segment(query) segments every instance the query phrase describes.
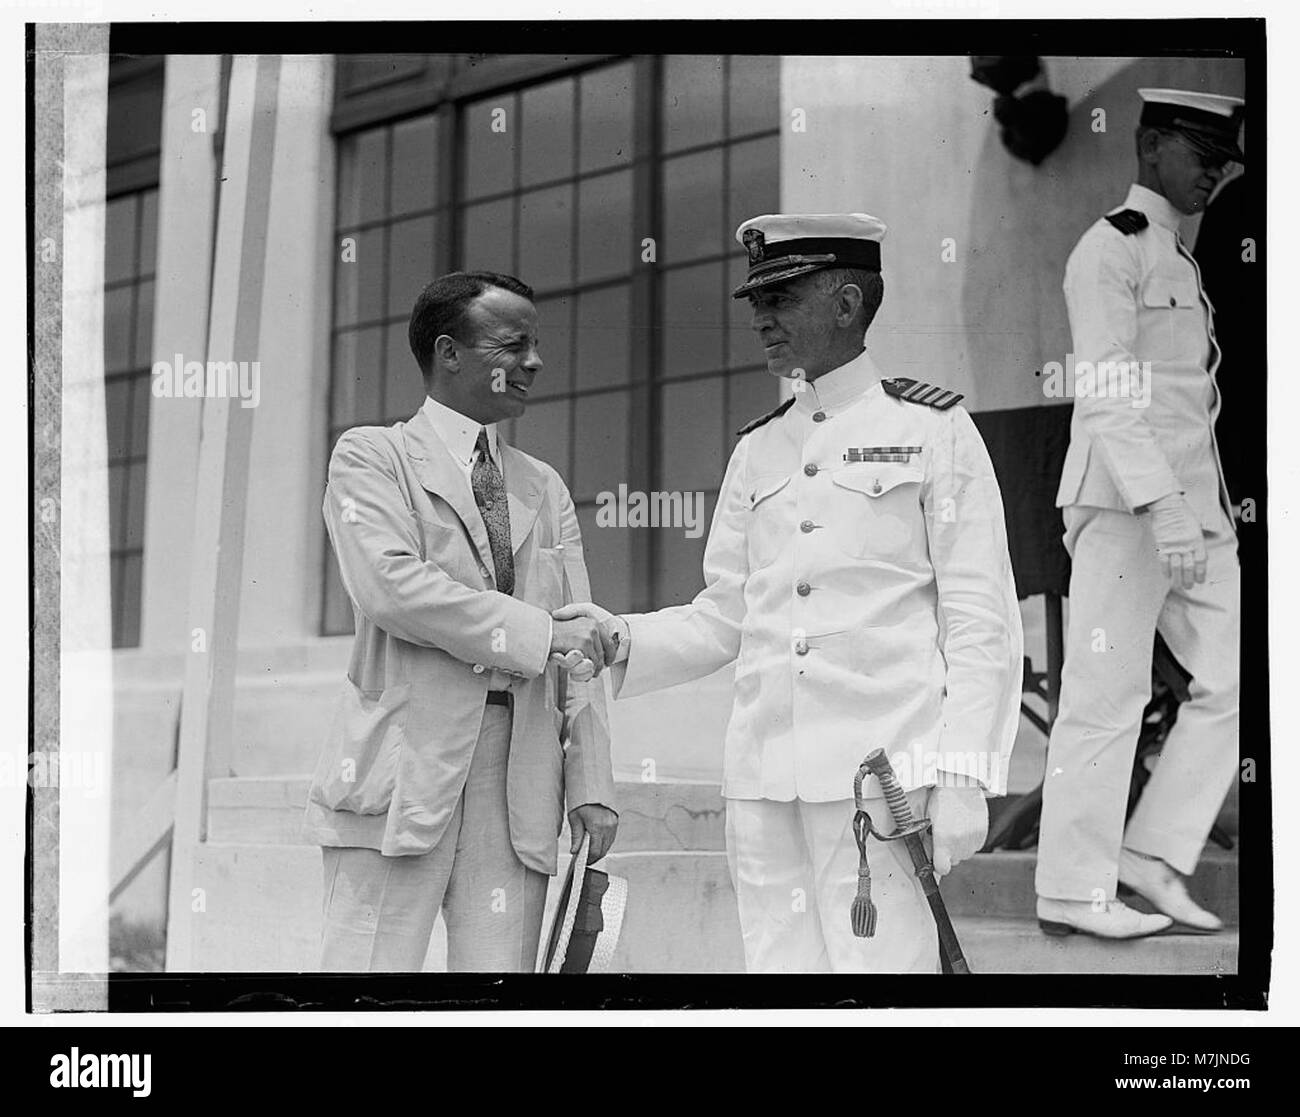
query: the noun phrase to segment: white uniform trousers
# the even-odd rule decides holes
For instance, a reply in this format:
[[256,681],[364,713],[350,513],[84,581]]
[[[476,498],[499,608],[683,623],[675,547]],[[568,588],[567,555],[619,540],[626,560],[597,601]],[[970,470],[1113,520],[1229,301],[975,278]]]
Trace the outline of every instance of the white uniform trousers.
[[[1239,572],[1235,535],[1225,512],[1217,531],[1206,532],[1207,580],[1186,590],[1166,576],[1157,555],[1149,516],[1082,506],[1064,508],[1066,546],[1073,559],[1068,626],[1059,715],[1052,729],[1046,764],[1036,878],[1037,894],[1056,899],[1098,902],[1115,898],[1118,855],[1122,847],[1162,859],[1181,873],[1191,874],[1237,770],[1239,686]],[[1132,766],[1144,708],[1150,698],[1153,643],[1157,629],[1180,664],[1192,675],[1189,700],[1181,705],[1157,765],[1126,828],[1124,819]]]
[[[730,872],[737,896],[747,972],[940,973],[936,925],[903,844],[867,838],[872,898],[879,911],[875,936],[857,939],[851,930],[851,906],[857,890],[858,852],[852,829],[855,808],[852,800],[821,802],[726,799],[726,842]],[[883,798],[866,803],[874,825],[886,835],[896,829]],[[929,789],[921,788],[907,795],[915,817],[924,816]]]
[[449,971],[532,972],[536,958],[548,881],[547,875],[527,868],[517,858],[510,840],[506,788],[512,714],[508,706],[487,705],[465,786],[447,830],[435,848],[424,855],[389,857],[369,848],[324,847],[324,919],[321,970],[352,972],[417,972],[422,969],[438,912],[442,910],[447,929],[447,967]]

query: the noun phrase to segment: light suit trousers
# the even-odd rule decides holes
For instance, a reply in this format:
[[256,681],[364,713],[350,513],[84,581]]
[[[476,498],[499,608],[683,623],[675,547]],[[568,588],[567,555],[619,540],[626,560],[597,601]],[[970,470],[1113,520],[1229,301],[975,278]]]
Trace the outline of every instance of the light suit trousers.
[[[856,938],[851,930],[851,906],[857,890],[858,852],[852,829],[855,808],[852,800],[822,802],[726,799],[726,842],[730,872],[737,896],[747,972],[940,973],[937,927],[902,843],[866,839],[871,874],[871,896],[878,909],[877,929],[873,938]],[[866,803],[874,825],[886,835],[896,829],[883,798]],[[929,789],[922,788],[907,795],[915,817],[924,817]]]
[[439,909],[447,926],[448,971],[530,972],[535,964],[548,882],[548,875],[526,868],[517,857],[510,840],[506,793],[506,779],[512,719],[509,706],[487,705],[464,789],[447,830],[435,848],[424,855],[388,857],[371,848],[324,848],[324,920],[321,967],[322,971],[368,972],[414,972],[422,969]]
[[[1069,616],[1059,715],[1052,729],[1046,764],[1036,878],[1037,894],[1056,899],[1096,902],[1115,898],[1120,848],[1161,858],[1180,873],[1191,874],[1238,767],[1240,576],[1235,535],[1225,513],[1215,532],[1206,532],[1207,580],[1186,590],[1166,576],[1158,558],[1149,516],[1081,506],[1065,508],[1065,544],[1073,559]],[[1181,705],[1157,765],[1126,828],[1124,814],[1143,710],[1150,698],[1153,643],[1157,629],[1180,664],[1192,675],[1189,700]]]

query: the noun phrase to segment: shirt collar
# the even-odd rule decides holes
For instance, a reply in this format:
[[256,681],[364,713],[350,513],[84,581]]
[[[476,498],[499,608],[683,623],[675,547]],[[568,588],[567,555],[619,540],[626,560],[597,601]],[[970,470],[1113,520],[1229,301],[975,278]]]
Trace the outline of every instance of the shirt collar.
[[453,456],[464,465],[468,466],[472,463],[480,429],[486,429],[489,449],[494,462],[499,464],[499,455],[496,423],[483,425],[431,397],[427,396],[421,409],[429,419],[436,432]]
[[1177,232],[1183,219],[1183,215],[1177,211],[1165,197],[1139,184],[1133,184],[1130,188],[1123,208],[1138,210],[1157,224],[1173,232]]
[[854,401],[880,382],[881,374],[865,349],[848,362],[826,373],[814,380],[805,382],[803,387],[794,392],[795,406],[810,412],[841,409]]

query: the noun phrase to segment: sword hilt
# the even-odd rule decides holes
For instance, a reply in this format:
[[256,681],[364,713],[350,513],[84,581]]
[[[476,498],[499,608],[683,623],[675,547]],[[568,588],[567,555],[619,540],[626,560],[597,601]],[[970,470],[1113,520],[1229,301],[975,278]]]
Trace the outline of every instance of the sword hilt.
[[[941,965],[945,973],[966,974],[970,971],[943,903],[931,860],[917,837],[918,833],[930,828],[930,820],[915,821],[906,796],[883,749],[874,750],[864,759],[855,782],[855,795],[861,801],[861,783],[865,772],[869,771],[879,782],[897,829],[887,840],[907,839],[905,843],[912,859],[918,881],[934,915],[939,937]],[[865,815],[865,810],[859,804],[859,813]]]
[[880,784],[890,811],[897,827],[900,831],[912,828],[916,823],[904,792],[890,763],[883,749],[877,748],[867,755],[863,763]]

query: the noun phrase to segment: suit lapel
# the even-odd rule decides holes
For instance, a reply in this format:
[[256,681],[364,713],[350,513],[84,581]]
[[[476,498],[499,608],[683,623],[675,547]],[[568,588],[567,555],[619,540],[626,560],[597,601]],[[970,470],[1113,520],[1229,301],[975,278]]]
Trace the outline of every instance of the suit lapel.
[[546,485],[544,473],[528,457],[505,442],[498,430],[498,447],[502,463],[508,498],[513,553],[517,554],[534,526],[544,498]]
[[439,496],[451,506],[462,522],[479,555],[480,562],[492,569],[491,548],[486,529],[468,481],[461,468],[433,427],[425,412],[421,410],[404,425],[404,437],[407,456],[418,479],[426,490]]
[[[404,439],[408,458],[421,485],[447,502],[459,516],[483,563],[492,566],[491,547],[481,514],[460,465],[452,456],[422,409],[404,426]],[[499,455],[502,463],[510,516],[512,550],[517,555],[533,528],[545,496],[546,482],[543,471],[525,455],[509,445],[498,435]]]

